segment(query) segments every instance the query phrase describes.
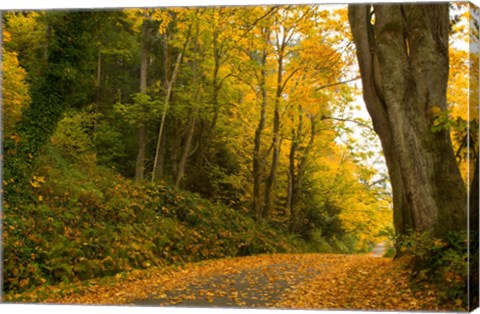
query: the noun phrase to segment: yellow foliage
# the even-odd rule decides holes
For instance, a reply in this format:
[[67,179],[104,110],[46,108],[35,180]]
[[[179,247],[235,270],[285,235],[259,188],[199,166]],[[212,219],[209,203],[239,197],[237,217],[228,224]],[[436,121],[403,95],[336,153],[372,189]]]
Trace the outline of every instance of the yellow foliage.
[[26,73],[24,69],[20,67],[17,57],[17,54],[2,48],[3,58],[2,62],[3,80],[2,92],[3,98],[3,104],[2,108],[3,112],[3,122],[5,135],[10,134],[15,124],[20,120],[23,110],[28,107],[31,101],[29,93],[29,88],[25,80],[26,78]]
[[[335,143],[331,143],[332,151],[330,155],[321,157],[319,161],[322,165],[322,171],[318,173],[319,178],[327,188],[325,192],[330,201],[333,201],[342,211],[338,214],[343,227],[347,233],[354,234],[360,241],[357,242],[356,250],[363,250],[367,248],[370,243],[377,243],[387,239],[377,236],[379,232],[385,229],[393,226],[393,212],[391,208],[391,199],[385,196],[374,187],[370,187],[360,181],[360,168],[366,166],[361,166],[354,163],[347,157],[346,152],[342,152]],[[370,176],[378,171],[371,169],[368,173]]]
[[43,184],[41,183],[45,183],[45,178],[40,176],[35,176],[35,174],[30,182],[30,183],[33,188],[38,188]]

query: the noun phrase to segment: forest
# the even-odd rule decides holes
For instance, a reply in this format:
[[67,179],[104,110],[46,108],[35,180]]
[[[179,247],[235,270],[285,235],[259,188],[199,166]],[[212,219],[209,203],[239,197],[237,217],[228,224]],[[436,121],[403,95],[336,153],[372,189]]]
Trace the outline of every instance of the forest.
[[[104,288],[133,282],[131,292],[163,282],[156,302],[167,306],[198,298],[171,294],[185,282],[204,282],[208,276],[251,271],[260,285],[265,274],[272,283],[296,265],[290,286],[296,288],[278,303],[255,305],[256,295],[243,300],[230,296],[236,306],[252,307],[465,310],[479,302],[468,293],[476,281],[466,276],[479,257],[466,249],[479,244],[467,236],[479,230],[466,222],[478,220],[478,89],[478,21],[478,10],[465,3],[436,5],[306,5],[179,7],[68,11],[10,11],[2,13],[3,229],[2,289],[4,301],[104,304],[144,304],[137,300],[152,298],[149,290],[129,296]],[[380,295],[390,292],[378,284],[393,272],[392,287],[404,287],[387,302]],[[331,272],[307,283],[306,269],[318,267],[312,278],[323,272],[317,264],[320,258]],[[379,296],[367,302],[361,292],[368,283],[379,289]],[[328,276],[333,276],[339,300],[328,299]],[[200,292],[200,297],[213,305],[215,298],[228,298],[218,292]],[[384,247],[383,258],[372,259],[369,253],[380,244]],[[175,282],[162,278],[178,267]],[[345,290],[348,285],[359,285],[357,295]],[[301,291],[310,297],[299,303]],[[351,274],[340,280],[335,275]]]

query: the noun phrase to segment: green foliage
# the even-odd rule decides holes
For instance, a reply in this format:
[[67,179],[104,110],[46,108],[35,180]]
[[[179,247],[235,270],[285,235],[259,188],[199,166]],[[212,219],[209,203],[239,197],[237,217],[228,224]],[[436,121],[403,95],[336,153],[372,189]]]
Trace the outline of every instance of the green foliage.
[[6,180],[16,182],[5,187],[5,196],[11,203],[24,200],[31,196],[25,195],[34,160],[53,132],[65,109],[69,107],[79,107],[83,105],[91,92],[93,84],[92,73],[94,69],[94,64],[90,62],[94,51],[95,33],[97,24],[101,19],[101,15],[90,12],[57,12],[49,12],[46,17],[52,34],[46,51],[48,68],[42,69],[41,73],[31,85],[31,104],[23,113],[22,118],[15,127],[16,138],[7,138],[4,142],[5,159],[4,176]]
[[396,255],[396,250],[394,246],[389,246],[386,251],[384,255],[383,256],[383,257],[388,258],[394,258]]
[[[97,155],[97,160],[99,165],[103,165],[112,168],[118,168],[120,166],[127,156],[125,145],[125,139],[122,133],[116,126],[111,124],[107,119],[100,119],[97,123],[94,138],[94,144]],[[122,170],[121,166],[119,170]]]
[[458,146],[456,153],[456,157],[458,161],[466,161],[470,159],[474,161],[477,156],[478,146],[479,139],[478,138],[478,132],[474,131],[479,129],[479,125],[478,120],[474,119],[468,122],[463,119],[459,117],[455,119],[452,132],[454,141]]
[[[4,269],[5,289],[7,293],[24,291],[34,286],[106,276],[134,268],[142,268],[231,256],[238,256],[274,252],[299,252],[303,247],[301,241],[243,215],[224,205],[212,203],[194,194],[179,191],[164,185],[153,185],[139,186],[107,169],[98,167],[90,174],[81,163],[72,163],[58,146],[48,146],[38,161],[35,175],[30,183],[36,200],[13,207],[6,205],[4,225]],[[65,122],[68,127],[77,126],[82,123],[69,123],[81,121],[81,115],[68,116]]]
[[144,122],[154,120],[160,116],[161,110],[163,108],[162,104],[159,99],[152,98],[152,97],[146,94],[138,93],[132,94],[133,103],[127,104],[118,103],[113,106],[114,110],[123,118],[125,122],[135,127],[139,122]]
[[[377,172],[345,162],[344,153],[331,131],[354,134],[345,125],[324,121],[323,115],[332,113],[330,106],[343,107],[354,98],[347,89],[315,91],[315,87],[339,81],[343,62],[331,63],[330,56],[341,56],[334,48],[338,41],[312,24],[314,10],[289,7],[293,15],[310,12],[300,17],[298,25],[288,14],[277,20],[274,15],[266,16],[263,8],[243,12],[226,8],[155,10],[150,12],[164,12],[162,20],[146,21],[143,10],[71,12],[13,13],[6,18],[13,37],[7,48],[18,53],[19,64],[27,69],[26,78],[31,87],[31,106],[27,104],[23,73],[15,80],[22,84],[15,108],[27,108],[12,120],[15,128],[5,144],[5,287],[9,292],[24,291],[33,286],[105,276],[130,269],[223,257],[275,252],[313,251],[350,253],[364,250],[371,245],[373,236],[386,220],[374,225],[378,196],[373,189],[365,188]],[[270,163],[274,94],[276,84],[275,44],[265,42],[263,32],[277,33],[284,17],[292,35],[283,57],[284,89],[279,99],[281,116],[279,135],[282,139],[271,214],[265,221],[256,221],[246,214],[251,206],[252,140],[258,126],[261,84],[268,90],[260,151],[262,168],[259,174],[263,191]],[[160,113],[164,110],[165,91],[181,51],[184,59],[178,59],[180,69],[173,88],[161,143],[162,177],[156,185],[138,185],[125,178],[133,176],[138,146],[136,128],[141,121],[146,129],[145,174],[153,168]],[[292,175],[298,182],[294,209],[299,213],[293,220],[285,207],[288,184],[288,147],[291,143],[290,129],[297,133],[298,141],[294,164],[303,163]],[[139,83],[141,41],[148,44],[148,94],[136,93]],[[182,186],[199,195],[171,188],[161,180],[175,181],[183,156],[187,157]],[[264,67],[247,67],[263,49],[269,56]],[[307,118],[311,120],[315,143],[308,144]],[[359,164],[372,157],[366,149],[357,154]],[[148,31],[141,36],[134,24],[148,24]],[[291,234],[286,233],[290,220],[294,221]],[[257,80],[265,70],[265,83]],[[261,27],[252,22],[263,19]],[[368,237],[359,238],[369,228]],[[13,70],[20,68],[12,61]],[[129,12],[137,17],[131,21]],[[313,131],[314,119],[318,128]]]
[[99,115],[92,113],[93,109],[93,106],[89,106],[79,112],[75,111],[68,111],[64,113],[63,117],[58,124],[56,130],[51,139],[51,141],[66,158],[72,161],[76,161],[81,157],[88,153],[93,153],[93,133],[95,121]]
[[239,161],[223,142],[216,145],[215,153],[212,157],[212,163],[204,166],[204,168],[196,183],[192,188],[194,191],[199,193],[203,196],[214,201],[223,203],[230,207],[237,209],[244,209],[249,205],[244,202],[242,196],[245,192],[245,184],[246,179],[241,174]]
[[384,253],[383,257],[390,258],[394,258],[396,255],[396,250],[395,245],[396,237],[394,228],[391,226],[389,226],[379,232],[377,236],[381,236],[386,237],[387,241],[385,241],[386,249],[385,253]]
[[467,297],[467,279],[468,273],[467,262],[468,258],[467,243],[467,234],[465,230],[461,232],[451,232],[446,235],[444,239],[435,238],[429,233],[412,233],[397,240],[400,253],[406,255],[410,260],[410,265],[414,271],[412,278],[419,284],[435,284],[438,290],[437,294],[443,304],[454,304],[459,308],[467,306],[468,302]]

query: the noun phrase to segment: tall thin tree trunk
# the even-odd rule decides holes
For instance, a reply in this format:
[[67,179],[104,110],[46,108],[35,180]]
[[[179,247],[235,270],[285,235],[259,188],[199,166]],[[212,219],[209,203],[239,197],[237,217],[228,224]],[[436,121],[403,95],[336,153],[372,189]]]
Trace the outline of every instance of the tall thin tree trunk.
[[219,79],[219,72],[221,64],[221,59],[220,52],[218,44],[218,31],[216,28],[213,32],[213,47],[214,65],[212,83],[212,96],[213,116],[210,125],[206,129],[205,136],[199,139],[199,147],[198,154],[196,160],[196,164],[192,178],[193,183],[198,180],[202,172],[205,156],[209,148],[217,122],[220,110],[219,106],[220,106],[218,98],[219,94],[222,84]]
[[282,48],[279,52],[279,56],[277,62],[278,66],[277,71],[277,85],[275,98],[274,103],[273,135],[272,139],[272,143],[273,151],[272,158],[269,175],[267,178],[265,188],[265,202],[263,210],[263,217],[266,218],[270,215],[274,200],[274,192],[277,172],[280,154],[280,101],[282,94],[283,70],[283,44]]
[[[301,191],[302,187],[308,160],[309,156],[314,144],[316,135],[316,121],[313,115],[310,118],[310,138],[302,157],[298,163],[296,169],[296,177],[295,175],[292,187],[291,204],[291,212],[290,231],[296,231],[298,227],[298,220],[299,214],[297,206],[297,202],[299,191]],[[301,128],[299,128],[297,132],[301,132]],[[300,107],[300,116],[301,114],[301,105]],[[295,170],[293,173],[295,174]]]
[[[96,83],[95,81],[96,86],[95,105],[94,103],[95,109],[94,107],[95,114],[98,114],[99,112],[100,101],[101,89],[102,66],[102,57],[101,50],[100,47],[98,52],[97,59],[97,64]],[[97,130],[97,126],[98,122],[97,121],[97,117],[95,117],[94,121],[93,130],[93,134],[96,134]]]
[[184,147],[180,161],[178,165],[178,171],[176,175],[175,183],[175,187],[179,189],[184,176],[187,163],[191,150],[191,145],[193,136],[195,129],[196,122],[198,111],[197,109],[194,109],[191,115],[191,120],[188,126],[188,130],[187,135],[185,141]]
[[178,123],[178,119],[172,119],[173,121],[173,130],[172,134],[173,140],[172,144],[170,148],[170,156],[171,170],[171,174],[172,180],[177,177],[178,167],[178,157],[181,147],[182,140],[179,122]]
[[[479,160],[478,155],[472,157],[474,164],[470,171],[474,170],[473,171],[473,176],[470,185],[469,198],[470,198],[469,202],[470,208],[469,207],[470,230],[475,230],[478,234],[479,222],[479,209],[480,211],[479,202]],[[479,132],[476,129],[475,132]]]
[[[182,50],[178,55],[171,78],[168,78],[170,59],[168,56],[168,46],[165,39],[163,48],[165,57],[165,80],[166,92],[164,105],[157,141],[156,150],[152,175],[152,182],[155,181],[158,176],[159,162],[166,159],[160,157],[160,153],[165,151],[165,149],[161,149],[162,138],[164,137],[164,128],[167,114],[170,106],[170,102],[172,97],[173,87],[176,81],[180,67],[190,39],[191,30],[191,26],[190,24]],[[175,177],[177,172],[177,155],[181,140],[178,136],[177,136],[171,152],[172,168],[173,177]],[[174,120],[174,129],[176,129],[177,124]]]
[[[479,209],[479,160],[478,155],[474,157],[473,177],[470,185],[469,218],[469,261],[469,288],[470,310],[478,306],[479,284]],[[478,132],[477,128],[474,132]]]
[[155,157],[154,162],[154,168],[152,174],[152,183],[157,178],[158,172],[157,170],[159,166],[160,155],[161,151],[160,147],[162,142],[164,126],[167,113],[169,109],[170,103],[170,98],[172,93],[172,89],[177,77],[179,69],[182,59],[183,53],[181,52],[178,56],[172,76],[171,80],[168,82],[168,86],[163,109],[157,142]]
[[286,206],[290,217],[290,231],[294,231],[296,226],[297,216],[296,209],[294,205],[294,196],[296,188],[296,184],[297,178],[295,172],[295,156],[297,148],[297,144],[292,141],[292,144],[290,149],[289,158],[288,178],[287,197],[287,202]]
[[[170,79],[171,73],[170,75],[171,64],[170,51],[168,43],[169,38],[168,31],[164,35],[162,45],[163,54],[164,76],[164,81],[163,83],[166,96],[168,93]],[[159,155],[156,154],[154,164],[154,170],[152,173],[152,182],[156,179],[161,179],[163,176],[166,150],[165,146],[166,139],[164,133],[161,138],[156,140],[160,142],[160,148]]]
[[290,214],[290,229],[292,232],[295,228],[297,219],[297,214],[295,210],[295,204],[294,195],[296,191],[297,175],[297,168],[295,163],[297,151],[303,127],[303,121],[301,109],[300,107],[298,117],[299,121],[296,129],[294,123],[294,115],[291,116],[292,124],[292,128],[291,132],[292,136],[292,140],[289,155],[289,162],[288,175],[289,179],[287,193],[287,208]]
[[101,85],[102,67],[102,54],[100,48],[99,49],[97,59],[97,65],[96,84],[96,93],[95,100],[97,107],[100,102],[101,89]]
[[199,138],[198,149],[198,153],[196,159],[194,172],[191,180],[192,184],[195,184],[201,176],[204,165],[206,159],[206,155],[211,144],[214,135],[214,131],[216,127],[218,119],[219,113],[218,107],[214,112],[212,119],[209,124],[205,128],[205,126],[201,129],[201,133]]
[[[147,138],[146,137],[146,127],[144,121],[140,121],[137,126],[137,134],[138,142],[136,163],[135,174],[135,180],[138,182],[142,181],[144,177],[145,159],[145,151]],[[147,86],[147,77],[148,57],[148,53],[146,45],[146,23],[144,20],[142,27],[141,59],[140,76],[140,93],[146,94]]]
[[193,42],[194,46],[194,51],[192,63],[193,83],[192,91],[193,93],[192,97],[194,101],[193,102],[193,108],[191,112],[188,125],[186,131],[186,137],[182,154],[178,166],[175,181],[175,187],[179,188],[185,174],[186,165],[191,152],[191,144],[195,129],[197,116],[198,114],[201,97],[201,82],[199,70],[199,64],[198,57],[200,48],[198,38],[199,40],[199,26],[197,21],[195,27],[195,33]]
[[266,65],[267,53],[264,48],[262,52],[261,67],[260,80],[261,100],[260,117],[258,125],[255,131],[253,159],[253,188],[252,211],[258,221],[262,215],[261,208],[262,210],[261,195],[261,175],[263,171],[261,152],[261,144],[262,134],[265,127],[266,115],[267,100],[266,77]]
[[165,161],[166,149],[166,143],[167,137],[166,139],[165,133],[160,140],[161,140],[160,145],[160,150],[156,160],[154,172],[152,172],[152,181],[160,179],[162,179],[164,174]]

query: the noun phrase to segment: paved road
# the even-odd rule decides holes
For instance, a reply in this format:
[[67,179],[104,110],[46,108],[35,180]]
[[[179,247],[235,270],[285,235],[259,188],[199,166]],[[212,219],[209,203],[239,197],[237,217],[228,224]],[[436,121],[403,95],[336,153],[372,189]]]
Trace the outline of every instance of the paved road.
[[[43,303],[60,304],[88,304],[158,306],[204,307],[219,307],[301,309],[410,310],[439,310],[434,290],[413,291],[410,286],[410,273],[400,261],[394,262],[390,259],[373,257],[383,251],[381,244],[372,253],[355,255],[329,254],[269,254],[211,260],[174,267],[160,268],[153,267],[145,270],[136,270],[99,281],[92,281],[74,288],[57,287],[53,286],[46,290],[40,290],[31,294],[22,296],[23,302],[30,300]],[[451,311],[459,306],[449,306]]]
[[372,257],[383,257],[383,254],[384,256],[386,250],[385,243],[381,242],[376,245],[372,251],[371,254]]
[[294,290],[297,285],[306,283],[314,278],[331,265],[314,262],[311,268],[301,263],[278,261],[280,262],[262,266],[232,274],[220,274],[206,277],[200,280],[201,284],[191,284],[181,289],[165,292],[161,294],[152,293],[149,298],[136,300],[132,304],[140,306],[176,306],[187,307],[256,308],[272,308],[283,299],[282,296]]
[[[147,298],[133,300],[133,304],[139,306],[174,306],[189,307],[254,308],[270,308],[274,307],[299,286],[303,286],[323,273],[326,273],[337,264],[334,260],[320,261],[313,258],[307,262],[303,259],[285,261],[281,259],[272,261],[266,265],[261,265],[230,274],[208,274],[180,288],[169,290],[159,288],[157,292],[151,292]],[[379,243],[369,255],[373,257],[382,257],[385,252],[385,243]]]
[[[304,287],[325,274],[338,272],[338,266],[348,260],[354,259],[355,256],[329,255],[281,255],[269,257],[266,263],[259,264],[251,263],[249,268],[243,268],[240,263],[234,272],[222,273],[222,268],[219,272],[210,273],[196,277],[194,281],[182,280],[185,284],[172,289],[165,286],[152,287],[146,298],[134,299],[132,304],[142,306],[163,306],[240,308],[269,308],[276,307],[291,296],[299,287]],[[379,243],[368,256],[375,257],[382,257],[385,250],[385,244]],[[244,260],[254,259],[253,256]]]
[[410,289],[410,273],[400,261],[394,262],[388,258],[372,257],[383,251],[381,244],[372,253],[355,255],[327,254],[272,254],[211,260],[174,267],[134,270],[127,274],[80,286],[74,290],[67,290],[54,287],[48,291],[51,295],[43,296],[46,290],[40,290],[42,296],[35,293],[28,297],[38,301],[39,297],[42,303],[65,304],[89,304],[155,306],[264,308],[289,309],[306,309],[407,310],[439,310],[435,292],[429,289],[424,291],[414,291]]

